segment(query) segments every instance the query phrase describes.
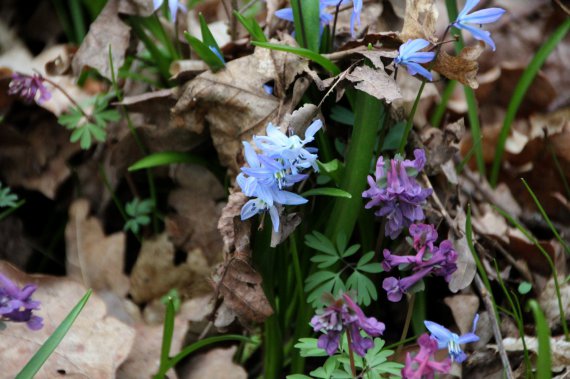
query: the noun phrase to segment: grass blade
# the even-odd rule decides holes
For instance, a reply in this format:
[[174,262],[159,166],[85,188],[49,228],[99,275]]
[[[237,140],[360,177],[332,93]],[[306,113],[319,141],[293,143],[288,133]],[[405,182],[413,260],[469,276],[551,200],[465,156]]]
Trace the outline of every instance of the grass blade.
[[535,300],[529,300],[528,305],[533,314],[536,326],[536,332],[538,339],[537,370],[536,379],[548,379],[552,378],[551,363],[550,334],[550,330],[543,313],[538,304]]
[[149,155],[143,158],[136,162],[128,168],[128,172],[144,169],[152,168],[160,166],[173,164],[184,163],[192,163],[196,164],[207,165],[207,161],[202,158],[192,155],[188,153],[176,152],[157,152]]
[[[164,322],[163,335],[160,360],[159,371],[158,375],[162,374],[163,375],[172,367],[169,354],[170,354],[171,347],[174,330],[175,316],[175,312],[174,299],[169,296],[166,306],[166,313]],[[164,376],[158,376],[161,378]]]
[[494,188],[497,183],[502,157],[504,153],[506,141],[510,132],[511,125],[515,118],[518,110],[527,92],[535,77],[549,55],[570,30],[570,18],[567,18],[552,34],[537,52],[523,73],[515,89],[509,104],[498,139],[490,176],[490,183]]
[[266,38],[261,27],[256,20],[252,17],[247,18],[235,10],[233,13],[238,20],[250,34],[252,41],[263,42],[268,42],[267,38]]
[[252,41],[253,45],[274,50],[282,51],[292,53],[305,58],[309,59],[314,62],[318,64],[328,71],[334,75],[339,75],[341,71],[333,62],[319,54],[311,50],[303,48],[294,47],[286,45],[272,43],[258,42]]
[[337,188],[325,187],[315,188],[304,192],[300,195],[304,197],[311,196],[315,196],[319,195],[324,196],[336,197],[349,198],[347,199],[353,198],[351,194],[343,190]]
[[294,20],[294,24],[296,32],[296,39],[299,45],[310,50],[310,51],[317,52],[319,51],[320,29],[320,6],[318,0],[292,0],[291,5],[293,12]]
[[224,68],[226,64],[211,50],[207,44],[192,36],[188,32],[184,32],[185,37],[188,42],[196,53],[210,68],[214,72]]
[[52,353],[63,339],[83,309],[89,298],[93,290],[89,289],[79,302],[74,307],[53,333],[40,348],[16,377],[16,379],[24,379],[33,378]]

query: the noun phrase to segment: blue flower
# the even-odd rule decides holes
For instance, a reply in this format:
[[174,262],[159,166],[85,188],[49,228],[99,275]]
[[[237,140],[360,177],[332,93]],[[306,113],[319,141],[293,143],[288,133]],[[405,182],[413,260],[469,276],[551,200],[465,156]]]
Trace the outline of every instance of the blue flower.
[[224,59],[222,54],[221,53],[216,47],[212,46],[208,46],[211,51],[215,54],[224,65],[226,64],[225,59]]
[[355,37],[354,26],[356,22],[360,27],[361,23],[360,17],[362,10],[363,4],[363,0],[321,0],[321,4],[328,6],[332,6],[336,7],[341,5],[345,5],[351,2],[353,3],[353,11],[351,17],[350,25],[351,35]]
[[418,74],[432,81],[432,76],[430,72],[419,64],[422,63],[427,63],[432,61],[435,56],[435,52],[420,52],[420,51],[431,44],[425,39],[416,39],[410,40],[400,46],[399,50],[399,54],[394,61],[395,65],[402,65],[406,66],[409,74],[414,75]]
[[[333,20],[334,16],[326,12],[325,9],[328,5],[327,3],[331,0],[321,0],[319,7],[320,21],[320,26],[321,34],[324,27],[330,24]],[[292,8],[283,8],[275,12],[275,16],[282,19],[290,22],[294,22],[294,16]]]
[[472,34],[475,39],[483,41],[492,47],[493,52],[496,48],[494,42],[490,36],[490,32],[467,24],[480,25],[495,22],[507,11],[501,8],[494,8],[482,9],[469,14],[468,13],[478,4],[480,0],[467,0],[465,5],[452,25],[456,27],[467,31]]
[[174,22],[176,22],[177,12],[179,9],[183,12],[187,11],[186,7],[177,0],[153,0],[153,11],[155,11],[161,7],[164,2],[164,1],[168,1],[168,6],[170,13],[171,16]]
[[441,325],[430,321],[424,321],[425,326],[431,332],[431,337],[437,341],[439,349],[447,348],[452,361],[455,361],[459,363],[463,362],[467,356],[459,345],[478,341],[479,337],[475,333],[476,328],[479,317],[478,313],[474,318],[471,332],[459,336]]

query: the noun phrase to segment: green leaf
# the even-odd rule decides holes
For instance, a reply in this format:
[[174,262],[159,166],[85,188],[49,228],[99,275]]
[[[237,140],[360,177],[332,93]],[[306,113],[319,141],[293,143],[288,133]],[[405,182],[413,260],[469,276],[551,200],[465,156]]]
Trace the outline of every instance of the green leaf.
[[[345,125],[353,126],[355,121],[355,116],[353,112],[347,108],[339,105],[334,105],[331,110],[330,118],[335,121],[341,123]],[[399,144],[401,138],[396,142]]]
[[89,298],[93,290],[89,289],[79,302],[75,306],[66,317],[25,366],[16,377],[16,379],[24,379],[33,378],[38,371],[52,353],[63,339],[83,309]]
[[313,233],[305,235],[305,244],[310,247],[314,249],[330,255],[338,256],[337,250],[333,243],[325,236],[317,231],[313,231]]
[[538,350],[536,366],[537,366],[537,379],[550,379],[552,376],[552,367],[550,341],[550,329],[543,313],[540,308],[539,304],[534,300],[529,300],[528,305],[532,312],[535,320],[536,328],[536,332],[538,339]]
[[341,178],[343,169],[343,165],[338,159],[334,159],[330,161],[325,163],[318,161],[317,162],[319,169],[327,173],[337,184],[340,183]]
[[[333,280],[337,275],[336,273],[329,271],[318,271],[310,275],[309,275],[305,281],[305,290],[308,292],[325,282],[333,281]],[[331,286],[332,289],[332,283]]]
[[377,300],[377,292],[376,288],[374,284],[367,276],[363,274],[358,271],[354,271],[349,277],[346,283],[347,289],[351,290],[355,290],[357,294],[357,302],[366,306],[370,305],[371,300]]
[[355,244],[355,245],[350,246],[347,250],[343,252],[342,257],[345,258],[349,257],[353,255],[359,250],[361,246],[359,244]]
[[518,292],[523,295],[527,294],[531,291],[532,287],[532,284],[526,281],[524,281],[520,283],[518,287]]
[[375,254],[374,251],[370,251],[362,256],[359,260],[357,264],[357,268],[360,269],[360,267],[364,266],[370,262],[373,258]]
[[390,150],[397,150],[402,139],[405,131],[406,121],[400,121],[394,125],[389,129],[387,134],[383,142],[381,150],[383,152]]
[[291,0],[291,6],[293,11],[295,31],[296,29],[295,37],[299,45],[312,51],[317,52],[319,51],[320,43],[320,7],[319,0]]
[[211,46],[215,48],[219,51],[221,51],[221,50],[209,28],[205,19],[202,14],[203,13],[199,13],[199,19],[202,38],[203,43],[207,46]]
[[158,152],[149,155],[143,158],[136,162],[128,168],[128,171],[134,171],[156,167],[166,165],[182,163],[192,163],[196,164],[207,165],[207,162],[202,158],[188,153],[176,152]]
[[308,376],[301,374],[295,374],[291,375],[287,375],[286,378],[287,379],[313,379],[309,376]]
[[300,350],[300,355],[303,357],[313,357],[328,356],[325,350],[320,348],[317,346],[318,340],[315,338],[300,338],[298,343],[293,346]]
[[338,197],[347,198],[352,198],[351,194],[343,190],[337,188],[325,187],[319,187],[321,188],[316,188],[306,191],[300,195],[304,197],[321,195],[322,196]]
[[382,265],[379,263],[368,263],[370,264],[363,265],[358,267],[358,270],[361,271],[368,273],[375,274],[379,273],[383,271]]
[[302,57],[304,57],[318,64],[328,71],[334,75],[339,75],[341,71],[333,62],[321,55],[311,50],[302,48],[279,44],[262,42],[258,42],[252,41],[253,45],[274,50],[282,51],[292,53]]
[[234,11],[234,14],[238,20],[250,34],[252,41],[266,42],[268,41],[261,27],[256,20],[252,17],[247,17],[247,18],[236,11]]
[[209,46],[195,37],[191,36],[188,32],[184,32],[185,37],[188,42],[196,53],[210,68],[214,72],[222,69],[225,67],[225,63],[221,61],[219,57],[211,50],[210,50]]

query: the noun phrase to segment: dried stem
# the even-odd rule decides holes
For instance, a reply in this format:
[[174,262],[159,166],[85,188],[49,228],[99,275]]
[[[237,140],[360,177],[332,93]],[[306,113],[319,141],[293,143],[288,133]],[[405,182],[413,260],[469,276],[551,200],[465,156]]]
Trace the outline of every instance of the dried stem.
[[48,83],[59,91],[77,108],[88,121],[93,122],[92,116],[86,113],[84,109],[73,99],[69,93],[58,84],[50,79],[46,78],[47,77],[42,76],[42,80]]
[[[234,41],[236,40],[238,35],[237,30],[238,23],[236,15],[232,12],[231,14],[230,29],[231,40]],[[231,0],[231,4],[232,10],[233,11],[238,12],[239,8],[238,4],[238,0]]]
[[353,378],[357,378],[356,371],[356,370],[354,358],[354,354],[352,348],[352,341],[350,332],[347,328],[346,332],[348,344],[349,357],[351,369],[353,377]]
[[[408,298],[408,305],[405,322],[403,330],[401,335],[400,342],[404,341],[408,333],[409,328],[411,321],[414,306],[415,300],[415,294],[411,294]],[[400,343],[397,349],[396,355],[399,355],[404,345],[403,343]]]

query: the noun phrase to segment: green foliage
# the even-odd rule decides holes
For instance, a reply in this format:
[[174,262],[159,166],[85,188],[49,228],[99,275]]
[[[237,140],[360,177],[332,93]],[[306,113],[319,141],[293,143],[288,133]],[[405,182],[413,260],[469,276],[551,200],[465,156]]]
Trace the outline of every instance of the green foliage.
[[166,165],[182,163],[189,163],[200,164],[208,167],[208,162],[204,159],[198,156],[189,153],[162,151],[164,152],[159,152],[148,155],[131,165],[128,169],[128,171],[134,171],[162,166]]
[[89,298],[92,292],[90,288],[82,298],[69,313],[66,317],[25,366],[16,377],[16,379],[26,379],[33,378],[45,362],[63,339],[83,309]]
[[323,187],[319,187],[304,192],[300,195],[304,197],[313,196],[318,196],[316,195],[334,197],[352,198],[351,194],[347,192],[337,188]]
[[528,306],[532,312],[536,323],[536,332],[538,339],[537,369],[536,374],[536,379],[550,379],[552,376],[552,362],[550,342],[550,329],[543,313],[538,303],[534,300],[529,300]]
[[297,55],[303,57],[307,58],[320,65],[325,69],[334,75],[339,75],[341,71],[332,61],[316,52],[308,49],[273,43],[259,42],[252,41],[253,45],[274,50],[289,52]]
[[532,284],[526,281],[524,281],[520,283],[518,287],[518,292],[523,295],[527,294],[531,291],[532,287]]
[[254,17],[246,17],[234,10],[234,15],[238,20],[250,34],[252,41],[265,42],[269,42],[264,34],[262,29]]
[[109,97],[105,96],[97,96],[89,102],[93,105],[93,110],[91,114],[86,117],[82,108],[78,106],[73,107],[70,112],[62,115],[58,118],[58,122],[70,130],[72,130],[70,141],[74,143],[79,141],[82,149],[89,149],[95,141],[104,142],[106,138],[106,130],[107,123],[120,120],[120,115],[115,109],[108,109]]
[[[336,245],[321,233],[315,231],[311,234],[306,235],[305,240],[306,245],[318,251],[310,260],[317,264],[318,270],[306,278],[305,289],[309,294],[307,301],[317,307],[323,305],[321,297],[324,293],[332,293],[334,297],[342,291],[354,290],[357,294],[357,303],[369,306],[370,302],[377,299],[377,288],[366,274],[375,274],[383,271],[380,263],[371,262],[374,257],[374,252],[370,251],[360,257],[356,264],[346,260],[358,252],[360,245],[347,246],[347,238],[343,235],[338,235]],[[338,265],[344,266],[339,270],[323,270]],[[348,277],[342,274],[352,271]],[[346,277],[346,282],[343,278]]]
[[[389,362],[387,358],[394,354],[394,350],[384,349],[385,341],[379,338],[374,338],[374,347],[370,349],[364,357],[354,355],[355,366],[360,373],[358,377],[366,379],[377,379],[395,376],[400,376],[403,365],[396,362]],[[286,379],[303,379],[308,378],[331,379],[349,379],[353,378],[351,371],[348,350],[348,343],[345,335],[343,337],[342,351],[328,358],[325,362],[323,366],[316,369],[309,374],[312,376],[300,375],[289,375]],[[301,338],[295,346],[300,350],[300,355],[304,357],[323,357],[327,355],[323,349],[317,347],[317,339],[313,338]],[[362,331],[363,336],[367,335]]]
[[220,48],[209,28],[202,14],[199,14],[202,37],[203,41],[202,41],[186,32],[184,34],[186,39],[196,53],[210,68],[214,72],[215,72],[225,67],[225,62],[211,49],[215,50],[221,54]]
[[13,208],[17,206],[17,203],[18,197],[16,194],[12,193],[10,187],[6,187],[2,188],[2,184],[0,181],[0,208],[6,207]]
[[291,0],[291,5],[293,12],[296,39],[299,45],[314,52],[318,52],[320,45],[320,13],[319,0]]
[[181,302],[180,294],[176,288],[173,288],[165,295],[161,297],[161,302],[166,306],[172,301],[174,307],[174,311],[177,312],[180,310]]
[[152,211],[154,206],[154,202],[150,199],[146,199],[142,200],[135,198],[131,202],[127,203],[125,208],[126,214],[131,218],[125,223],[124,230],[129,231],[135,234],[139,233],[141,226],[144,226],[150,224],[151,219],[149,215]]

